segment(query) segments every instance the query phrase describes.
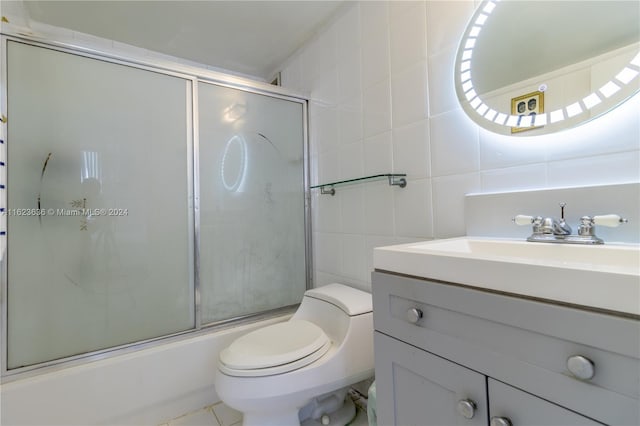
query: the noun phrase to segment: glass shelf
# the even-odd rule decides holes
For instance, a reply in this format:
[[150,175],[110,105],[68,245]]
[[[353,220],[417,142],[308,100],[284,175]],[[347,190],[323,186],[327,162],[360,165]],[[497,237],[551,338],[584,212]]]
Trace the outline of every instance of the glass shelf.
[[310,186],[310,189],[315,189],[320,188],[322,194],[326,194],[335,195],[335,186],[346,185],[369,181],[375,181],[383,179],[388,179],[389,185],[395,185],[403,188],[407,186],[406,174],[379,174],[369,176],[351,179],[340,181]]

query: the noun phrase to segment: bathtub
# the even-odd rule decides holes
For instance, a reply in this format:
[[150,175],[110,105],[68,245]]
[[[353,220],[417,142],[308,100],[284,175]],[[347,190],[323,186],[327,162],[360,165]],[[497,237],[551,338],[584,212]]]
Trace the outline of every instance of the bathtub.
[[213,383],[214,372],[219,351],[240,335],[266,325],[287,320],[290,314],[221,330],[206,332],[176,341],[104,359],[40,374],[2,384],[0,388],[0,425],[82,425],[93,424],[116,425],[157,425],[185,413],[219,402]]

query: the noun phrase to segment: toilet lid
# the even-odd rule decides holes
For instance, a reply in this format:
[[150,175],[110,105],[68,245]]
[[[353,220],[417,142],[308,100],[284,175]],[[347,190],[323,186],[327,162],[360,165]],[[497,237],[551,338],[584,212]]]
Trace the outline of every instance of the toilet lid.
[[240,370],[247,370],[266,369],[294,362],[317,352],[324,348],[328,349],[329,339],[321,328],[310,322],[303,320],[294,320],[268,326],[249,333],[237,339],[228,347],[220,352],[220,361],[227,369]]

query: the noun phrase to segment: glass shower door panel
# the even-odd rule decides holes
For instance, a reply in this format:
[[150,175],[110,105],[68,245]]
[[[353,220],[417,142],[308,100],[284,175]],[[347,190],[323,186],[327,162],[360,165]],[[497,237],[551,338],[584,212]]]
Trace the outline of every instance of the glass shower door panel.
[[200,250],[200,277],[202,322],[209,323],[299,303],[306,288],[303,158],[303,107],[300,103],[237,90],[200,82],[198,92],[199,106]]
[[192,277],[192,209],[189,205],[191,144],[190,129],[191,80],[10,41],[8,45],[8,288],[8,365],[9,369],[152,338],[189,329],[194,326],[194,293]]

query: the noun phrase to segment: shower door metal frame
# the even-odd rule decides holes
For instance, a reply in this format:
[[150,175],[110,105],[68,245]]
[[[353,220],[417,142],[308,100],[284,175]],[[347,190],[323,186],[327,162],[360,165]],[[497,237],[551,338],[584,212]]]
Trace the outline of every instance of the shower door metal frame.
[[[284,90],[272,91],[270,85],[255,82],[254,86],[249,86],[241,79],[221,80],[218,75],[214,76],[199,76],[197,81],[209,84],[239,90],[250,93],[264,95],[269,97],[298,103],[302,105],[303,133],[303,176],[305,255],[305,290],[313,288],[312,237],[311,206],[310,175],[310,157],[308,131],[308,99],[277,92],[285,92]],[[210,327],[221,326],[245,320],[255,320],[256,316],[273,313],[275,315],[285,312],[293,312],[299,304],[292,305],[252,314],[243,315],[205,324],[201,324],[201,315],[199,271],[200,237],[199,224],[200,226],[199,173],[199,114],[194,112],[194,155],[194,181],[197,188],[195,204],[196,230],[195,240],[196,244],[195,257],[197,266],[195,270],[196,278],[196,322],[199,327]],[[194,102],[194,111],[198,113],[198,86],[196,85],[193,98]],[[281,89],[278,85],[272,88]]]
[[[289,101],[301,104],[303,125],[303,173],[305,273],[305,289],[313,288],[311,204],[309,169],[310,165],[308,126],[308,99],[281,87],[204,69],[185,66],[175,62],[133,57],[122,54],[103,52],[90,48],[17,34],[1,33],[0,40],[2,51],[0,58],[0,114],[6,114],[8,104],[7,45],[9,41],[19,42],[33,46],[181,78],[191,82],[191,102],[186,111],[188,130],[187,134],[188,166],[188,214],[191,233],[189,237],[192,248],[192,268],[188,275],[193,281],[194,327],[184,331],[62,358],[13,369],[7,369],[7,307],[7,291],[8,287],[6,217],[0,219],[0,225],[5,234],[0,236],[0,342],[2,367],[0,371],[0,382],[4,383],[75,366],[185,339],[231,327],[246,322],[292,313],[298,304],[227,319],[203,325],[201,317],[201,290],[199,273],[200,261],[200,210],[198,81]],[[5,143],[0,145],[1,154],[5,159],[6,167],[0,166],[1,199],[6,209],[8,188],[7,175],[8,160],[7,151],[7,122],[1,122],[0,127],[0,137]]]

